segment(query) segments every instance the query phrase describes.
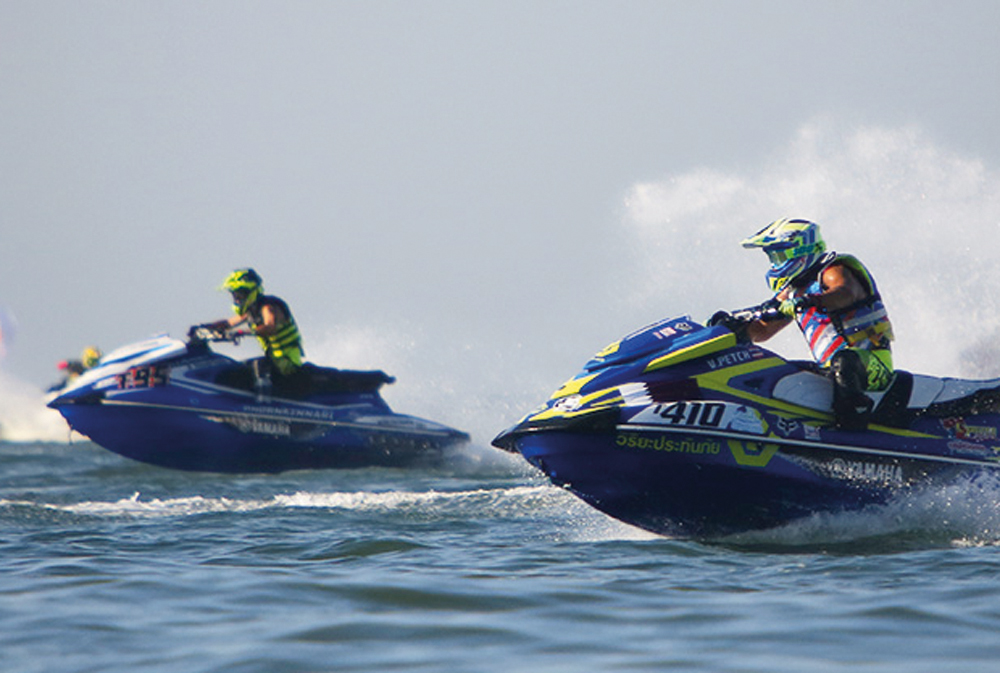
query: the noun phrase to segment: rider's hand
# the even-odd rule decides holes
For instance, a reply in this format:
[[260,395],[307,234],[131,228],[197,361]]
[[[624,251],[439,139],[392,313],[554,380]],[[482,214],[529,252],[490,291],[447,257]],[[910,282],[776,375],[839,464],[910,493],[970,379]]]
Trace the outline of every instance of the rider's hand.
[[728,328],[733,322],[733,316],[728,312],[723,310],[719,310],[708,319],[706,324],[710,327],[720,325],[724,326]]
[[244,329],[232,327],[227,327],[223,334],[225,340],[228,340],[238,344],[241,339],[255,334],[251,331]]
[[816,306],[818,303],[815,295],[805,295],[803,296],[789,297],[780,302],[777,308],[778,312],[785,316],[792,318],[800,311],[812,306]]

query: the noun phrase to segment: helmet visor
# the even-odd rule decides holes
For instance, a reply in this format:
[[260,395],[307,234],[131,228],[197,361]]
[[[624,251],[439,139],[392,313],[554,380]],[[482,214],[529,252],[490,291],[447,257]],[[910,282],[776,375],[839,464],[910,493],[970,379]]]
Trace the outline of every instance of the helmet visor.
[[823,251],[823,245],[820,243],[797,247],[790,247],[778,249],[773,248],[765,250],[769,260],[773,266],[778,266],[790,260],[818,252]]

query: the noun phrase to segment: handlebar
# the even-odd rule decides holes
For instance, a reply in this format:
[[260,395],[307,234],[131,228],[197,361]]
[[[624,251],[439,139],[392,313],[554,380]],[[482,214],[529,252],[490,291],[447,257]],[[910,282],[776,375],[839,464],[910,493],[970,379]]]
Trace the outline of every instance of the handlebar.
[[744,324],[746,323],[758,321],[770,322],[783,319],[787,317],[779,311],[780,302],[772,298],[759,305],[737,310],[732,312],[733,318]]
[[718,311],[708,320],[708,325],[712,326],[721,325],[729,329],[742,338],[745,334],[746,327],[751,323],[759,321],[771,322],[788,318],[778,310],[780,302],[772,298],[759,305],[731,311]]
[[252,335],[250,333],[240,330],[224,329],[219,329],[211,325],[194,325],[189,329],[188,336],[188,340],[192,343],[215,342],[230,342],[238,346],[241,338]]

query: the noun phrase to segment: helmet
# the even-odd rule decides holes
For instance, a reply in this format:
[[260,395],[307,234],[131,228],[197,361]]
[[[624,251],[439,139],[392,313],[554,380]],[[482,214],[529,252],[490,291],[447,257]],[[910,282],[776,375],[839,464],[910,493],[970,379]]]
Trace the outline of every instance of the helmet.
[[766,275],[770,289],[777,294],[796,278],[820,260],[826,248],[819,231],[819,226],[811,221],[799,219],[780,219],[769,224],[756,234],[742,241],[743,248],[762,248],[767,254],[772,266]]
[[83,350],[81,357],[81,361],[85,369],[92,369],[98,362],[102,355],[101,351],[95,346],[89,346]]
[[262,291],[262,279],[252,267],[234,270],[224,281],[220,289],[224,289],[232,293],[234,302],[234,310],[240,314],[246,313],[259,297]]

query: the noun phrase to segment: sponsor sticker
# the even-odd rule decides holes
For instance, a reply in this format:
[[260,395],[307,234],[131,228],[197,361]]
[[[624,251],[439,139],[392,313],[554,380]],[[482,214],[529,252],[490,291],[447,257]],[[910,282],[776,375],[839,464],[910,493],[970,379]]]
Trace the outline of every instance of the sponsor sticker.
[[902,467],[897,464],[866,461],[845,460],[837,457],[828,464],[829,470],[835,478],[847,480],[892,485],[900,485],[904,483]]
[[707,454],[714,455],[719,453],[721,448],[720,443],[713,440],[673,439],[662,436],[645,436],[641,433],[629,432],[622,432],[616,438],[616,445],[625,448],[635,448],[677,453],[694,454]]
[[678,401],[669,403],[650,405],[631,418],[629,422],[635,424],[646,424],[679,427],[729,430],[763,436],[767,430],[767,424],[757,410],[749,406],[725,402]]
[[138,389],[164,386],[168,383],[169,377],[169,369],[164,367],[153,365],[135,367],[128,369],[125,373],[115,376],[118,389]]
[[941,423],[949,436],[959,440],[976,441],[992,441],[997,439],[997,428],[992,426],[977,426],[968,424],[965,418],[958,417],[942,418]]

